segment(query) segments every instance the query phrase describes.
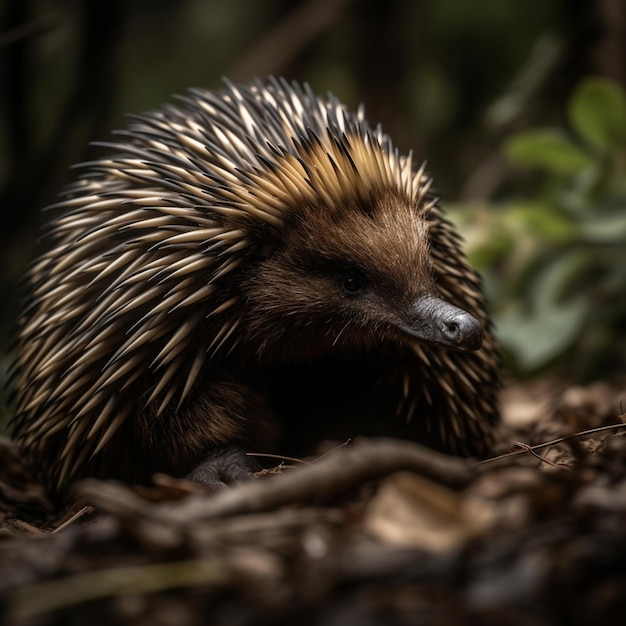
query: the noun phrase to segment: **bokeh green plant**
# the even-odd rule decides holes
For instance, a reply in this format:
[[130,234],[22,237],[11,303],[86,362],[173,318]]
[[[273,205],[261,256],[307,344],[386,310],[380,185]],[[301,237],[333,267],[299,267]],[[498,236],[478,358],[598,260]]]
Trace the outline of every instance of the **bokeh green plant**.
[[560,372],[581,379],[610,375],[626,368],[626,95],[620,87],[604,78],[585,78],[576,88],[567,105],[567,126],[538,128],[514,134],[504,142],[503,151],[513,168],[528,170],[535,174],[527,191],[520,194],[509,192],[505,198],[453,207],[451,215],[465,233],[471,261],[483,272],[499,335],[509,367],[516,373],[531,373],[557,367]]

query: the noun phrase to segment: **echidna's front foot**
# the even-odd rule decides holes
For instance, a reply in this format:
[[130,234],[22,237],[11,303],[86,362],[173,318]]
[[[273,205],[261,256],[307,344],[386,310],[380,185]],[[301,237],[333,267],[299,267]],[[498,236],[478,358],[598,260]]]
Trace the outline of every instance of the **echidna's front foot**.
[[232,485],[250,479],[259,468],[257,462],[240,448],[232,446],[212,450],[187,476],[187,479],[211,488],[220,488],[228,485]]

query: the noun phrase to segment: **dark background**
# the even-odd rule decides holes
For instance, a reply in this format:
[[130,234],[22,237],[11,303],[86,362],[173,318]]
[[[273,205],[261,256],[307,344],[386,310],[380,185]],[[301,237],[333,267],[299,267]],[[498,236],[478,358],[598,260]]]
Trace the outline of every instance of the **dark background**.
[[502,155],[501,144],[511,133],[540,124],[566,125],[563,105],[583,76],[600,75],[626,85],[625,4],[620,0],[330,0],[106,0],[3,0],[0,4],[0,270],[0,317],[6,340],[15,311],[16,282],[33,256],[42,218],[40,209],[53,201],[60,187],[72,178],[70,166],[94,154],[88,144],[125,124],[124,114],[155,107],[190,86],[218,87],[223,75],[236,82],[270,74],[309,82],[317,93],[331,91],[352,107],[364,102],[368,120],[381,123],[402,152],[413,148],[418,160],[427,159],[443,202],[469,204],[478,199],[493,201],[533,184],[533,179],[510,167]]

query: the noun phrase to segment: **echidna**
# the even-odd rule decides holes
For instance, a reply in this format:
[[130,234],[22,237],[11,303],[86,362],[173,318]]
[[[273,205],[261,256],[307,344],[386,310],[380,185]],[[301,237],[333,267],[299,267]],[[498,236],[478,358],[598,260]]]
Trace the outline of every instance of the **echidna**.
[[300,453],[323,440],[378,434],[414,439],[455,454],[483,454],[497,416],[498,360],[478,276],[468,264],[455,230],[442,216],[423,166],[415,168],[410,154],[402,157],[380,127],[371,128],[360,111],[352,114],[335,97],[317,98],[309,87],[271,78],[213,92],[194,89],[174,103],[135,117],[115,142],[101,144],[112,154],[82,165],[85,174],[64,192],[47,236],[52,247],[30,268],[27,303],[18,322],[15,417],[11,429],[52,493],[61,494],[79,477],[98,476],[145,483],[156,470],[209,482],[236,480],[252,471],[245,451]]

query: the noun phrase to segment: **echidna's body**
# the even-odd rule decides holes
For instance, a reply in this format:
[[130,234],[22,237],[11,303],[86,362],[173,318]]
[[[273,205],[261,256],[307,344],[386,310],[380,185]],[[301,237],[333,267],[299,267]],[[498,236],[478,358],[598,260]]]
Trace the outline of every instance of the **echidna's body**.
[[215,92],[193,91],[179,103],[135,118],[118,143],[106,144],[114,154],[86,165],[86,174],[66,192],[58,206],[66,212],[50,225],[51,249],[31,268],[28,305],[20,319],[17,366],[17,400],[13,431],[53,492],[63,492],[72,481],[87,474],[145,482],[155,470],[184,476],[209,457],[193,475],[202,481],[208,467],[224,473],[223,454],[234,450],[299,452],[325,438],[381,433],[412,438],[455,453],[484,453],[496,415],[497,358],[477,277],[465,260],[457,236],[428,192],[430,180],[394,149],[388,137],[334,100],[320,100],[307,89],[274,80]]

